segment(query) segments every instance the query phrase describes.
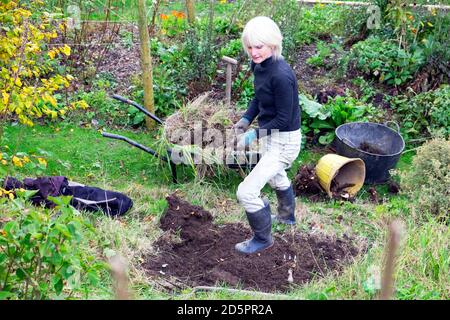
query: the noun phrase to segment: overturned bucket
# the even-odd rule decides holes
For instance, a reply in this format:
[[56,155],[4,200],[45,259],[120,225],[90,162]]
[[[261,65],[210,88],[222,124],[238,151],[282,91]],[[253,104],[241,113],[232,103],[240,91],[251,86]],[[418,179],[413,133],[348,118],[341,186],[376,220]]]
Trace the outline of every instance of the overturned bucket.
[[319,183],[331,198],[332,196],[331,186],[333,181],[339,185],[348,185],[348,187],[343,188],[351,197],[355,196],[357,192],[361,189],[364,183],[366,171],[364,161],[358,158],[349,158],[334,154],[327,154],[319,160],[316,166],[316,174],[319,180]]

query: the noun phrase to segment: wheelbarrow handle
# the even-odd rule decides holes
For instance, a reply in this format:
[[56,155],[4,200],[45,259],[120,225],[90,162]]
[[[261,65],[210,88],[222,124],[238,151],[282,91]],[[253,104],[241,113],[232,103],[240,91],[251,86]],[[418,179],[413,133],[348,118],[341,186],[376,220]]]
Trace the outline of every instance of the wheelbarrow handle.
[[397,134],[398,133],[400,132],[400,128],[397,122],[389,120],[389,121],[384,122],[384,125],[389,128],[388,124],[391,123],[393,123],[396,127]]
[[156,157],[168,163],[169,163],[173,181],[175,183],[177,183],[177,175],[176,166],[174,162],[171,160],[172,149],[167,149],[168,157],[163,156],[158,153],[154,150],[143,145],[138,143],[135,141],[123,136],[109,133],[105,132],[101,132],[102,136],[105,137],[124,141],[144,151],[151,154]]
[[116,94],[113,94],[111,97],[122,102],[126,103],[135,107],[142,112],[160,124],[163,124],[163,121],[155,115],[147,110],[145,108],[134,101],[131,100]]
[[146,152],[151,154],[156,157],[166,162],[170,162],[169,161],[166,157],[161,155],[154,150],[140,144],[135,141],[123,136],[109,133],[105,132],[101,132],[102,136],[105,137],[113,139],[121,140],[126,142]]

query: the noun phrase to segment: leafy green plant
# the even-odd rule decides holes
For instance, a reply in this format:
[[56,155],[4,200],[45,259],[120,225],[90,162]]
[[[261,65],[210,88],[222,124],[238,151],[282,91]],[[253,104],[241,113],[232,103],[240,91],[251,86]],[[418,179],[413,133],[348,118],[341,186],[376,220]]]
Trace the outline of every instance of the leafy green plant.
[[103,89],[95,89],[89,92],[80,92],[79,95],[89,106],[89,107],[83,115],[87,117],[88,120],[96,119],[102,125],[106,123],[122,124],[123,125],[126,121],[126,109],[118,102],[111,98],[107,92]]
[[170,14],[166,14],[162,13],[160,14],[161,24],[161,33],[169,37],[173,37],[185,31],[187,27],[187,23],[183,12],[172,10]]
[[367,121],[372,111],[370,107],[358,103],[354,98],[338,96],[323,105],[314,101],[310,100],[304,95],[299,95],[299,100],[302,111],[302,131],[306,134],[312,131],[314,135],[319,135],[318,142],[325,145],[332,142],[335,137],[335,129],[340,125],[348,122],[361,121]]
[[0,225],[0,299],[32,299],[69,298],[85,284],[97,285],[101,271],[106,269],[103,263],[97,261],[80,246],[86,237],[95,232],[92,226],[79,212],[69,205],[70,197],[48,198],[57,204],[54,210],[38,208],[31,208],[26,205],[25,200],[33,195],[34,191],[16,191],[18,198],[12,201],[0,197],[0,205],[7,218]]
[[317,53],[306,60],[307,63],[311,65],[316,67],[320,67],[325,65],[325,61],[324,60],[332,55],[332,52],[331,48],[324,43],[322,42],[318,42],[317,45]]
[[416,136],[422,134],[430,134],[439,130],[446,138],[450,135],[450,85],[443,85],[436,90],[418,94],[411,98],[404,96],[398,96],[393,101],[399,116],[402,122],[402,128],[407,138]]
[[419,48],[411,53],[399,48],[395,43],[387,41],[375,36],[369,38],[354,45],[352,49],[354,53],[357,67],[365,73],[377,79],[381,82],[385,82],[390,85],[398,86],[411,79],[417,70],[423,65],[424,61],[423,51]]
[[219,54],[221,56],[226,56],[234,58],[241,56],[243,54],[242,43],[240,39],[234,39],[230,41],[226,44],[227,45],[220,49]]
[[248,107],[248,103],[253,99],[254,95],[253,76],[248,65],[243,65],[241,71],[239,71],[232,85],[232,92],[239,97],[238,98],[235,106],[239,109],[244,109]]
[[[158,65],[154,67],[153,79],[154,89],[155,113],[159,116],[165,117],[178,109],[181,104],[182,100],[187,95],[186,85],[181,80],[177,83],[176,73],[175,71],[166,69],[163,65]],[[133,107],[128,109],[129,124],[138,125],[144,122],[144,114]],[[141,88],[137,90],[133,93],[133,99],[142,103],[143,101],[144,92],[141,85]]]

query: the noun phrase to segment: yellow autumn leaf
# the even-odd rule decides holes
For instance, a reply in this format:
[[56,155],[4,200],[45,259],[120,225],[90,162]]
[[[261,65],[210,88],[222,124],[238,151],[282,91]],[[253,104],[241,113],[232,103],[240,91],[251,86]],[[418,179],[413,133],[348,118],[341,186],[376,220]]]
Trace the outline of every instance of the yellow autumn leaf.
[[13,200],[14,198],[14,194],[10,193],[8,195],[10,200]]
[[65,43],[64,47],[60,48],[60,52],[64,53],[67,56],[69,56],[71,52],[71,48],[66,44]]
[[52,49],[54,50],[50,50],[48,53],[48,54],[50,58],[50,59],[54,59],[54,58],[58,52],[58,50],[56,49]]
[[22,86],[22,82],[21,82],[20,78],[17,78],[15,82],[16,85],[20,87]]
[[23,167],[23,164],[21,159],[15,156],[13,156],[12,159],[13,165],[19,167]]
[[1,160],[1,162],[3,165],[7,165],[7,161],[5,160]]
[[47,166],[47,161],[43,158],[38,157],[38,160],[39,164],[46,166]]
[[52,96],[48,96],[47,98],[49,102],[50,102],[52,106],[56,107],[57,106],[57,102],[55,98]]
[[78,106],[82,108],[82,109],[86,109],[90,106],[85,102],[87,101],[82,100],[80,101],[78,101]]
[[24,156],[23,159],[24,162],[27,163],[31,161],[27,156]]
[[433,27],[433,24],[431,22],[427,22],[427,25],[431,27]]
[[6,106],[7,105],[9,100],[10,95],[4,91],[2,91],[2,94],[3,102]]

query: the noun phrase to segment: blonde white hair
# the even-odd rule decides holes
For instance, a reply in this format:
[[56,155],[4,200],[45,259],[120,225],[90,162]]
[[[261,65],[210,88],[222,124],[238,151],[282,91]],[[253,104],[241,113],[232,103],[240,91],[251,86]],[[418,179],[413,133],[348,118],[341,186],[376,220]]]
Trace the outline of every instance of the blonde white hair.
[[249,54],[247,50],[248,47],[260,45],[262,44],[271,47],[273,50],[273,57],[275,60],[281,58],[282,48],[282,38],[281,32],[277,24],[271,19],[267,17],[263,16],[258,16],[248,21],[244,28],[241,39],[245,51]]

